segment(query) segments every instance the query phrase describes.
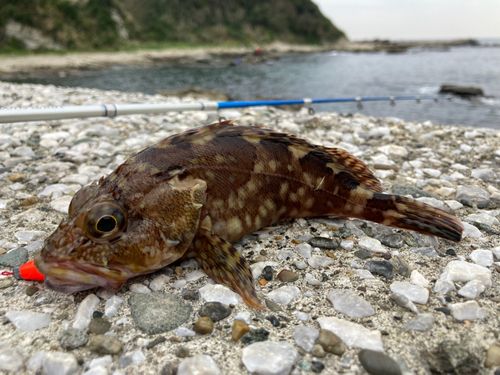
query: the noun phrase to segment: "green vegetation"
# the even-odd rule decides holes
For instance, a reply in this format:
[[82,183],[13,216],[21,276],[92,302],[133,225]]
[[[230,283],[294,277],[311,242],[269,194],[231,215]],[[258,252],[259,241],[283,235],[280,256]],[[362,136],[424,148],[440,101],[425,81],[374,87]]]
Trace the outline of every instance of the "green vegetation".
[[[8,22],[12,21],[35,28],[67,50],[125,50],[147,46],[158,48],[166,46],[179,46],[243,44],[258,43],[264,44],[277,40],[289,43],[302,44],[318,44],[332,42],[345,35],[323,16],[316,5],[309,0],[14,0],[0,0],[0,52],[10,52],[22,50],[24,45],[21,38],[12,37],[7,38],[3,32]],[[123,32],[125,28],[129,38],[124,37]]]

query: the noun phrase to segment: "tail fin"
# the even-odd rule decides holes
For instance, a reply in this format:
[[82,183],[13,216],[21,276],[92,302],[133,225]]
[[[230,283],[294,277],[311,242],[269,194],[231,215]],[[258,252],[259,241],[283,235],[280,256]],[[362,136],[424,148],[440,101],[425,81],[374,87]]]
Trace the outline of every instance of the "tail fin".
[[372,197],[366,201],[366,205],[360,218],[380,223],[385,225],[418,232],[429,235],[433,235],[457,242],[461,241],[462,233],[464,228],[461,222],[454,216],[445,211],[413,199],[395,195],[390,195],[374,192]]

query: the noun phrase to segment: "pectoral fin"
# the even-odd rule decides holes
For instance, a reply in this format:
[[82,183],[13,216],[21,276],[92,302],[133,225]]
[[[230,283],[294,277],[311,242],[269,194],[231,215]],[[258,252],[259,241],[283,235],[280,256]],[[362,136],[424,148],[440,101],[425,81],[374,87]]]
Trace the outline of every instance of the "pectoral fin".
[[254,308],[261,309],[266,309],[259,300],[256,294],[253,284],[253,278],[247,261],[230,243],[219,237],[213,234],[206,228],[200,227],[198,232],[192,243],[188,256],[192,256],[199,262],[206,273],[210,277],[216,282],[227,286],[235,292],[241,295],[247,305]]

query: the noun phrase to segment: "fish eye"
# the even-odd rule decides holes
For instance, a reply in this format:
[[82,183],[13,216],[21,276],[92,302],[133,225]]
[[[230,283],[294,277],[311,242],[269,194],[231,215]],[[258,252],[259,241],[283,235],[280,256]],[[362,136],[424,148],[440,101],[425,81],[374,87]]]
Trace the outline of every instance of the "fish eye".
[[105,233],[110,232],[117,226],[117,222],[116,218],[110,215],[104,215],[97,221],[96,226],[96,231]]
[[85,217],[85,231],[87,236],[94,242],[101,242],[114,239],[122,235],[126,228],[127,222],[126,211],[116,202],[105,202],[99,202],[90,207]]

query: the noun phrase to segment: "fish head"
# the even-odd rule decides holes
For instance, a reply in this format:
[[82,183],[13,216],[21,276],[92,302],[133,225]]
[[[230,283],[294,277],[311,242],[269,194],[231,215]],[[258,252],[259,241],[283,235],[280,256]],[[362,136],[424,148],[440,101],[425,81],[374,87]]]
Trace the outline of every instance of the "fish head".
[[76,292],[100,286],[106,289],[116,291],[120,289],[128,278],[153,272],[180,258],[188,248],[197,230],[205,195],[206,185],[204,181],[195,180],[181,183],[177,179],[156,185],[146,193],[137,189],[124,194],[114,194],[100,184],[95,183],[80,190],[73,198],[70,204],[68,218],[62,221],[56,230],[45,241],[44,246],[35,259],[35,266],[45,276],[45,283],[49,288],[63,292]]

